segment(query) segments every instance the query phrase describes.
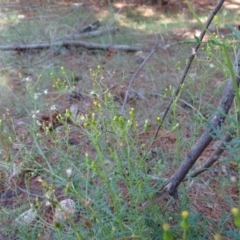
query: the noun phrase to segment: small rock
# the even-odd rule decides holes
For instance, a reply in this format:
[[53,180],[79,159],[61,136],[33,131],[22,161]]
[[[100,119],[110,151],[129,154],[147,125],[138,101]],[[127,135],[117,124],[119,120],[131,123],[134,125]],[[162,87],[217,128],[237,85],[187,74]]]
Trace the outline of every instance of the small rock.
[[237,181],[237,177],[235,176],[231,176],[230,178],[231,182],[236,183]]
[[75,202],[71,199],[66,199],[59,202],[59,204],[61,206],[56,207],[54,217],[54,219],[61,220],[66,220],[73,216],[75,212]]
[[145,59],[145,57],[142,51],[137,51],[139,52],[136,52],[134,56],[135,56],[136,63],[141,64]]
[[20,226],[22,226],[30,223],[36,218],[37,214],[37,213],[36,209],[32,209],[32,208],[19,215],[14,221],[14,223]]
[[76,121],[79,114],[80,114],[79,105],[77,104],[73,104],[69,107],[71,108],[69,109],[72,115],[73,120],[75,120]]
[[228,175],[227,167],[224,165],[222,165],[221,168],[222,173],[226,176],[227,175]]

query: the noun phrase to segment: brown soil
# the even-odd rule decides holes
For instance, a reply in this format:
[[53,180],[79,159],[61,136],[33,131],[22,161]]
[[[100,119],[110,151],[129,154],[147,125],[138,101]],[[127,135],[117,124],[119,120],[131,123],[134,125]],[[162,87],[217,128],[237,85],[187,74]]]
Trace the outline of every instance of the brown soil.
[[[221,170],[222,164],[218,163],[214,171],[202,174],[199,181],[193,181],[187,190],[188,197],[191,204],[190,208],[217,222],[222,215],[230,212],[231,206],[226,201],[223,195],[218,193],[223,190],[237,205],[239,190],[235,183],[230,183],[223,188],[217,179],[223,174]],[[43,198],[43,186],[36,180],[41,176],[34,176],[28,184],[28,190],[24,191],[20,189],[25,189],[24,181],[25,173],[17,178],[6,176],[5,182],[0,182],[0,206],[7,208],[13,208],[18,206],[27,201],[28,196],[32,197],[36,194]],[[86,115],[92,106],[92,100],[81,95],[74,95],[70,96],[63,95],[53,103],[62,107],[56,112],[49,113],[48,111],[37,116],[40,122],[46,126],[50,126],[52,131],[62,125],[57,116],[64,113],[74,102],[81,106],[81,113]],[[106,70],[113,59],[118,52],[111,50],[103,53],[100,59],[86,51],[81,56],[84,61],[81,67],[81,71],[88,71],[90,67],[96,66],[100,61]],[[161,148],[165,152],[173,152],[176,147],[176,133],[162,130],[159,135],[158,140],[154,142],[153,148]],[[17,135],[17,139],[29,146],[32,140],[28,133],[24,123],[16,114],[11,112],[6,118],[13,119],[14,130]],[[110,79],[103,82],[114,96],[117,103],[122,104],[128,84],[117,84]],[[150,95],[147,100],[139,96],[130,96],[128,102],[129,106],[137,108],[140,104],[143,108],[156,106],[159,98],[155,95]],[[82,152],[94,154],[93,150],[87,139],[74,130],[74,126],[72,126],[72,131],[68,140],[71,145],[76,145],[83,141]],[[187,9],[184,1],[168,1],[170,3],[158,4],[154,7],[160,12],[172,12],[176,13],[180,9]],[[70,72],[75,72],[79,71],[79,54],[67,54],[63,57],[64,65]],[[217,1],[201,0],[203,1],[191,1],[195,9],[199,11],[205,11],[213,8]],[[150,130],[141,134],[139,144],[142,142],[149,144],[151,136],[156,132],[157,124],[151,124]],[[184,138],[188,139],[191,134],[190,130],[184,126],[187,113],[183,111],[178,113],[179,123],[183,125]],[[87,3],[93,4],[96,11],[107,10],[107,5],[106,1],[91,0]],[[30,4],[47,4],[43,1],[34,1],[20,0],[20,8],[25,10],[23,12],[30,17],[32,14],[26,12],[26,6]],[[210,156],[215,147],[212,143],[204,152],[198,162],[199,165],[203,161]],[[150,90],[149,84],[144,81],[139,76],[134,86],[140,89]],[[124,1],[116,1],[115,11],[128,11],[132,6],[121,3]],[[226,8],[233,9],[240,6],[239,1],[225,1],[224,5]],[[166,41],[178,41],[184,39],[180,34],[172,33]],[[166,68],[161,68],[157,62],[150,60],[150,64],[160,72],[165,72]],[[13,81],[9,83],[10,87],[15,91],[21,89],[21,84]],[[177,166],[169,166],[169,170],[165,172],[165,177],[169,177],[173,173]],[[170,49],[162,52],[163,56],[167,58],[172,56],[175,53]],[[233,166],[228,168],[228,174],[232,176],[236,176],[236,167]],[[120,191],[127,195],[127,187],[120,181],[119,186]],[[60,201],[63,197],[63,189],[54,188]],[[51,139],[45,138],[46,147],[53,148],[55,143],[51,142]],[[58,160],[54,154],[51,155],[51,163],[54,164]],[[60,2],[69,6],[74,1],[69,1],[65,0]],[[49,105],[56,96],[49,94]],[[45,214],[47,221],[52,221],[51,217],[46,213]],[[146,42],[153,46],[154,41],[146,39]],[[233,229],[234,227],[231,221],[228,221],[229,228]],[[19,72],[16,70],[11,76],[17,77]],[[16,154],[21,150],[17,146],[14,150]],[[59,133],[59,138],[64,137],[64,131]],[[186,154],[189,149],[182,149],[182,154]],[[116,73],[115,77],[119,79],[118,69],[115,69]],[[19,164],[22,162],[21,157],[15,161]],[[132,69],[128,74],[133,74],[136,69]],[[139,4],[140,1],[131,1],[131,3]],[[170,66],[167,70],[171,76],[171,70]],[[216,78],[223,78],[220,73]],[[141,75],[148,74],[143,70]],[[134,57],[135,54],[129,53],[130,56]],[[213,224],[209,221],[210,228]],[[42,127],[38,131],[43,132]],[[73,124],[70,120],[68,124]],[[77,1],[80,3],[85,1]],[[170,205],[169,209],[172,210]],[[54,61],[54,55],[52,57]]]

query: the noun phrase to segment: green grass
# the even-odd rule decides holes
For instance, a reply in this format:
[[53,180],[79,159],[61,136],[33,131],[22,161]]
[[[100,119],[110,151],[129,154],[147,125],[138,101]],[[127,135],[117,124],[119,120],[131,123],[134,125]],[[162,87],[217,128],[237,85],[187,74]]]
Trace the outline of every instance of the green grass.
[[[237,183],[232,183],[230,177],[221,174],[221,167],[211,167],[212,172],[199,177],[179,187],[180,198],[179,207],[172,198],[160,198],[158,194],[162,181],[152,181],[149,175],[165,178],[171,175],[201,134],[207,122],[199,113],[210,119],[222,94],[224,82],[230,75],[226,63],[226,56],[219,45],[210,42],[206,44],[194,62],[180,96],[175,102],[172,110],[169,114],[156,142],[148,154],[147,151],[155,130],[159,123],[157,119],[162,113],[173,94],[192,47],[187,42],[171,46],[167,51],[158,50],[135,79],[124,117],[118,114],[122,103],[121,94],[125,92],[131,77],[138,66],[133,53],[117,52],[112,58],[108,59],[105,52],[85,57],[79,49],[73,49],[67,59],[59,53],[46,57],[47,51],[41,51],[34,53],[4,53],[0,60],[4,70],[1,71],[1,104],[0,108],[1,118],[0,146],[1,152],[0,173],[4,188],[20,186],[28,193],[16,196],[7,204],[1,201],[0,231],[12,238],[29,239],[40,237],[47,239],[161,239],[202,239],[214,239],[215,233],[238,240],[239,234],[234,226],[230,209],[238,204]],[[88,17],[85,10],[73,11],[61,8],[62,18],[56,17],[59,12],[49,8],[35,9],[37,19],[12,21],[7,29],[4,21],[1,27],[2,43],[32,42],[52,38],[58,38],[67,33],[63,25],[73,26],[78,21],[91,20],[100,17],[107,26],[120,25],[120,34],[102,36],[92,41],[103,43],[110,42],[116,44],[144,44],[155,43],[153,33],[160,33],[160,44],[165,45],[169,41],[174,42],[174,32],[196,28],[196,21],[185,14],[171,15],[159,15],[153,11],[150,17],[143,16],[145,8],[117,15],[110,11],[108,15],[101,16],[101,13]],[[231,162],[236,162],[239,157],[239,141],[236,137],[233,142],[227,146],[227,154],[221,160],[221,164],[229,167],[229,175],[238,177],[239,171]],[[55,209],[59,206],[60,200],[68,198],[74,199],[76,212],[65,220],[53,219]],[[32,207],[37,210],[37,218],[31,223],[18,226],[13,222],[19,215]],[[84,97],[77,102],[80,112],[76,119],[70,110],[69,95],[77,87]],[[235,16],[229,23],[232,12],[223,9],[219,14],[220,29],[225,23],[236,24]],[[238,129],[236,117],[233,113],[227,120],[233,129]],[[228,48],[233,60],[237,45],[229,41]],[[82,77],[76,84],[72,80],[72,74]],[[195,110],[185,106],[181,100],[188,102]],[[181,215],[183,210],[188,210],[189,216]],[[236,227],[239,214],[234,212]],[[12,19],[17,13],[11,12],[8,19]],[[135,94],[144,90],[143,97]],[[206,19],[206,15],[200,16],[201,21]],[[58,112],[51,110],[55,104]],[[48,14],[52,14],[53,18],[47,18]],[[46,201],[51,202],[47,207]],[[40,64],[34,64],[40,60]]]

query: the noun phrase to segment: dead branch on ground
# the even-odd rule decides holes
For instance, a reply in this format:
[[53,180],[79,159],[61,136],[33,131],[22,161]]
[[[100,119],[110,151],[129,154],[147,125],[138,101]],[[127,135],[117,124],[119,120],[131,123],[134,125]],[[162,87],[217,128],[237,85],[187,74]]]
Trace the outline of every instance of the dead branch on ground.
[[74,34],[67,35],[64,37],[62,38],[65,40],[70,39],[68,40],[75,39],[73,40],[84,38],[95,37],[100,36],[106,33],[115,33],[119,31],[119,28],[118,27],[114,27],[112,28],[106,29],[102,29],[94,31],[83,33],[72,33]]
[[51,42],[34,43],[30,44],[16,44],[10,45],[0,46],[0,50],[5,51],[15,50],[19,51],[23,51],[33,49],[43,49],[55,47],[68,47],[70,46],[81,47],[93,50],[95,49],[102,50],[106,50],[110,49],[119,50],[130,52],[139,51],[147,51],[149,48],[141,46],[118,45],[106,44],[102,44],[94,43],[78,40],[61,40],[63,41]]

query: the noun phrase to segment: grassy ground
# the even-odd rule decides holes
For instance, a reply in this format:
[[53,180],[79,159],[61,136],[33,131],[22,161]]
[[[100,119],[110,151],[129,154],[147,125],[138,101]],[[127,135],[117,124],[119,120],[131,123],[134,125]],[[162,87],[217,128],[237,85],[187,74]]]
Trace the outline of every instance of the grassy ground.
[[[0,231],[3,239],[152,239],[163,239],[167,222],[174,239],[184,239],[184,221],[180,213],[185,210],[189,211],[187,239],[214,239],[214,234],[220,234],[223,239],[239,239],[239,233],[233,222],[231,210],[239,202],[238,161],[239,142],[237,136],[218,163],[209,171],[179,186],[180,201],[176,202],[167,196],[159,197],[158,193],[164,179],[171,176],[203,131],[218,104],[229,73],[221,46],[208,41],[208,36],[189,73],[181,94],[176,101],[150,151],[146,152],[159,123],[157,118],[161,116],[174,92],[194,43],[194,37],[201,29],[188,10],[172,12],[145,6],[124,9],[105,7],[100,8],[96,5],[76,6],[57,2],[53,5],[33,5],[28,8],[14,4],[6,4],[2,7],[0,27],[0,45],[25,44],[50,40],[53,42],[76,29],[80,30],[86,25],[98,19],[104,28],[118,26],[120,30],[117,34],[108,34],[86,40],[98,43],[103,43],[154,46],[157,34],[160,47],[136,78],[130,92],[124,115],[119,115],[130,79],[142,61],[140,55],[146,57],[148,52],[135,52],[91,50],[75,47],[20,51],[1,51],[0,98],[1,127],[0,138],[0,171],[1,175],[0,186]],[[222,39],[232,32],[224,24],[238,25],[238,11],[225,7],[219,13],[215,31],[217,38]],[[56,217],[56,209],[64,199],[72,199],[74,203],[74,215],[69,208],[61,219]],[[217,143],[213,142],[199,159],[195,167],[209,157],[216,147]],[[238,127],[233,108],[224,132]],[[32,220],[16,220],[20,215],[30,209],[38,215]],[[237,47],[236,43],[229,42],[229,52],[233,60]],[[205,21],[209,11],[198,11],[200,20]],[[159,177],[163,181],[157,182],[151,180],[150,175]],[[222,140],[219,133],[217,141]]]

